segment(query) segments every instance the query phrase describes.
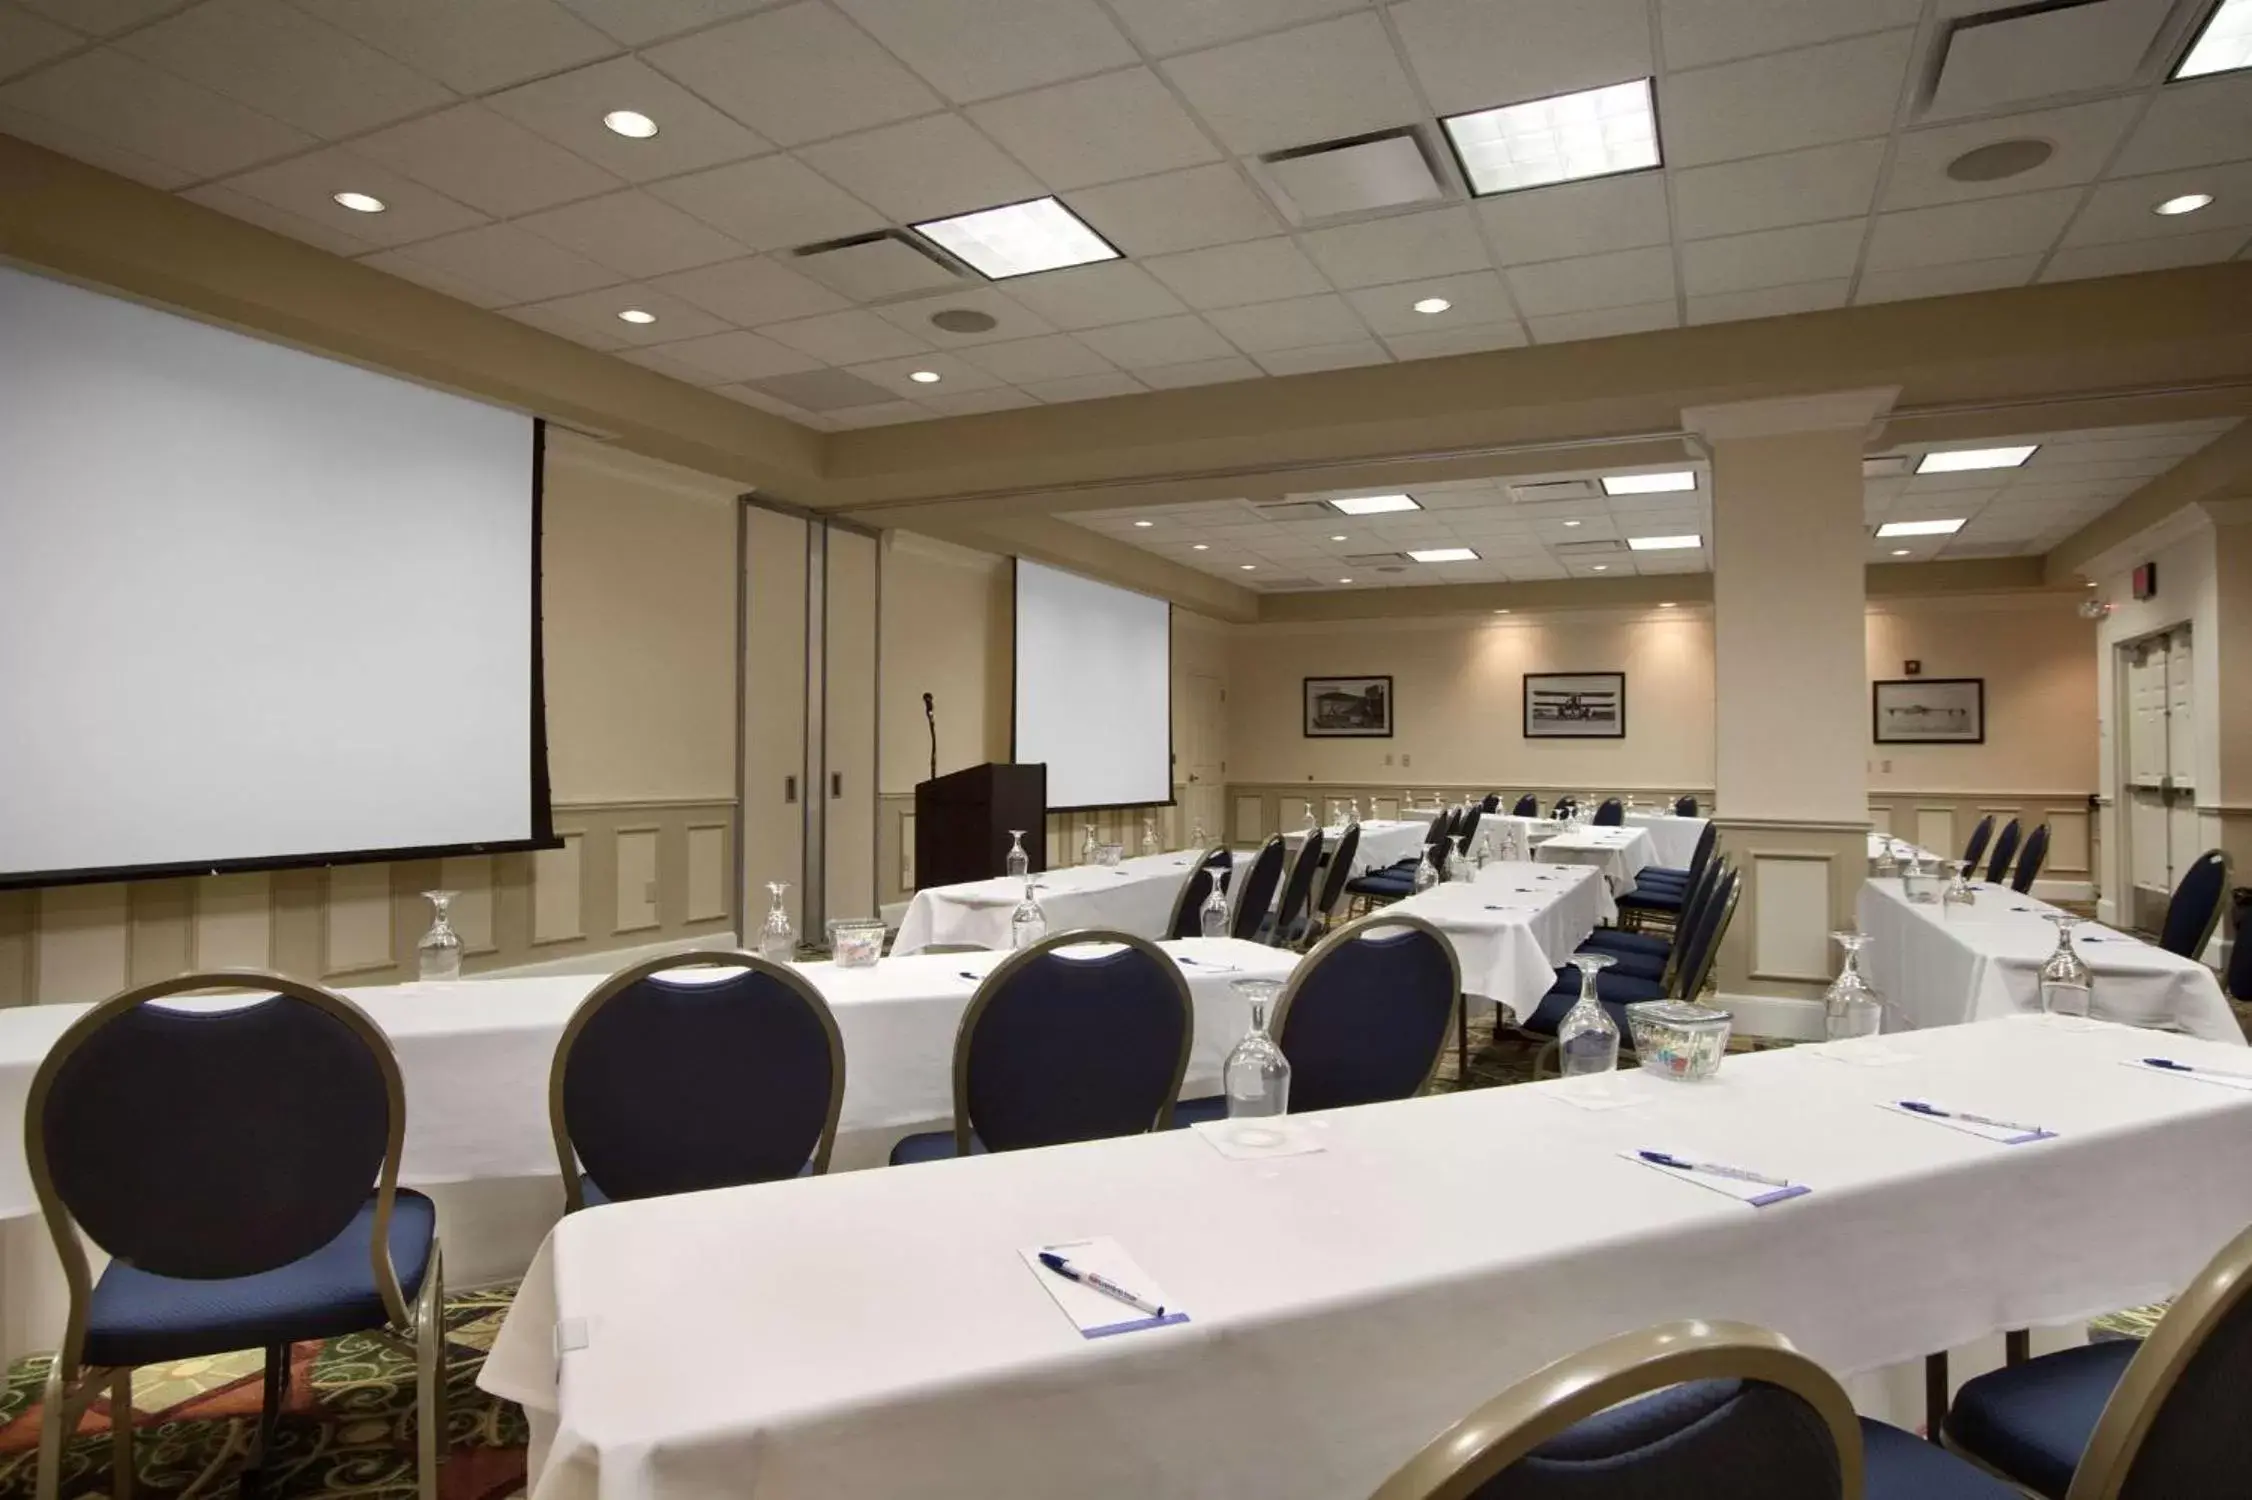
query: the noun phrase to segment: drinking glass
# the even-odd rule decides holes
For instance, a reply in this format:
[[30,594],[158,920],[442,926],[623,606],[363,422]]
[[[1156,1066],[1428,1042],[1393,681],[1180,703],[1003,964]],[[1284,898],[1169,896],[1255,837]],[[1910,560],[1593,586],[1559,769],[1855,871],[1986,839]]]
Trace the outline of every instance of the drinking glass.
[[2049,1014],[2085,1018],[2091,1014],[2093,973],[2072,948],[2071,933],[2083,920],[2067,913],[2053,912],[2039,914],[2058,928],[2058,946],[2041,968],[2039,980],[2039,996],[2042,1010]]
[[778,963],[789,963],[794,959],[796,951],[796,937],[790,916],[785,905],[785,896],[790,887],[787,882],[769,882],[766,887],[770,895],[770,908],[764,919],[758,949],[760,956]]
[[1877,852],[1872,861],[1871,874],[1878,878],[1888,878],[1900,872],[1893,841],[1888,835],[1880,838]]
[[460,979],[464,943],[449,921],[450,903],[459,893],[448,890],[431,890],[421,894],[432,904],[434,915],[433,924],[417,944],[418,976],[422,982],[440,982]]
[[1283,984],[1272,979],[1237,979],[1231,986],[1246,1001],[1250,1013],[1249,1030],[1226,1058],[1222,1075],[1229,1119],[1279,1116],[1287,1113],[1291,1065],[1266,1029],[1268,1012]]
[[1081,865],[1093,865],[1098,862],[1101,846],[1097,836],[1097,825],[1085,825],[1085,836],[1081,847],[1080,860]]
[[1596,975],[1614,961],[1610,955],[1585,951],[1573,954],[1571,962],[1581,970],[1581,994],[1558,1028],[1559,1064],[1562,1076],[1570,1077],[1615,1071],[1620,1044],[1619,1029],[1600,1001]]
[[1357,796],[1348,799],[1346,821],[1346,827],[1358,824],[1361,819],[1358,806]]
[[1414,893],[1419,894],[1440,884],[1440,874],[1433,862],[1431,845],[1426,844],[1414,871],[1411,884]]
[[1036,896],[1034,887],[1030,881],[1025,884],[1023,897],[1013,910],[1011,918],[1011,950],[1021,950],[1042,940],[1047,934],[1047,922]]
[[1005,870],[1007,877],[1013,880],[1024,880],[1029,874],[1029,857],[1021,842],[1025,830],[1009,830],[1012,842],[1005,858]]
[[1911,855],[1902,870],[1903,889],[1907,900],[1914,904],[1934,904],[1939,900],[1940,892],[1935,862],[1920,855]]
[[1207,849],[1209,842],[1207,831],[1199,814],[1193,822],[1190,837],[1190,847],[1201,854]]
[[1209,938],[1224,938],[1229,936],[1229,910],[1226,891],[1219,871],[1213,871],[1209,893],[1199,908],[1199,925],[1202,936]]
[[1858,969],[1858,955],[1870,939],[1854,929],[1831,933],[1831,938],[1841,946],[1845,955],[1843,967],[1826,992],[1826,1038],[1836,1040],[1879,1034],[1883,1028],[1883,999]]
[[1976,906],[1977,894],[1968,874],[1974,866],[1971,861],[1956,859],[1942,862],[1951,873],[1951,878],[1942,893],[1942,907],[1965,906]]
[[1313,801],[1308,799],[1301,802],[1304,810],[1303,832],[1310,834],[1320,827],[1315,815]]
[[1140,843],[1140,853],[1146,857],[1160,853],[1160,843],[1156,830],[1154,816],[1145,816],[1143,831]]

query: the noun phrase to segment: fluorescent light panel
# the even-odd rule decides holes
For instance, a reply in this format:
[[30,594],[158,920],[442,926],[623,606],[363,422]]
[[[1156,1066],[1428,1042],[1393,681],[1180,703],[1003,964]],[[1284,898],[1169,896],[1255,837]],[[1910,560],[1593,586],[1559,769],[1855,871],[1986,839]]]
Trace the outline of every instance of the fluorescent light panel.
[[1470,548],[1460,547],[1450,547],[1422,550],[1411,550],[1406,554],[1417,563],[1438,563],[1472,561],[1479,559],[1479,554]]
[[1915,474],[1958,472],[2019,467],[2037,451],[2037,444],[1981,449],[1939,451],[1926,453],[1916,466]]
[[1656,167],[1662,163],[1649,78],[1449,117],[1442,121],[1474,194],[1488,195]]
[[996,280],[1119,258],[1119,252],[1055,198],[1047,197],[911,226],[915,231],[965,262],[989,279]]
[[1601,484],[1607,496],[1616,496],[1693,491],[1696,487],[1696,475],[1692,470],[1648,474],[1604,476]]
[[1702,547],[1701,534],[1663,536],[1634,537],[1628,538],[1628,546],[1635,551],[1685,550]]
[[2252,67],[2252,0],[2221,0],[2172,77],[2177,80]]
[[1878,528],[1876,535],[1880,538],[1952,534],[1965,524],[1965,518],[1911,521],[1888,522]]
[[1360,516],[1419,510],[1421,505],[1411,496],[1401,493],[1329,500],[1330,507],[1344,514]]

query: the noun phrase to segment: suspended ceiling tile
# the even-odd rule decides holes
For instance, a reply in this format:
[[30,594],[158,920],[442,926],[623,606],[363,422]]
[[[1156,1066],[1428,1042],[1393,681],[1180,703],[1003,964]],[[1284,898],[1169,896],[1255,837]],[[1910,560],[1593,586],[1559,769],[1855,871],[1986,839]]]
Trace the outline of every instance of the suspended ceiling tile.
[[371,261],[409,279],[419,279],[418,270],[436,273],[470,290],[469,299],[487,307],[553,299],[617,283],[619,275],[595,262],[511,224],[491,224],[421,241]]
[[1868,250],[1866,268],[1873,271],[1904,269],[2038,252],[2052,245],[2081,200],[2078,189],[2056,189],[2031,194],[1880,214]]
[[760,251],[791,248],[874,231],[885,227],[885,217],[793,156],[773,155],[727,165],[654,184],[648,191],[666,203],[721,231],[749,249]]
[[[621,57],[552,76],[488,97],[484,102],[494,110],[628,181],[640,182],[677,175],[760,154],[770,147],[758,134],[634,57]],[[619,109],[643,113],[658,125],[657,135],[639,140],[621,136],[604,126],[604,116]]]
[[310,134],[110,47],[73,56],[0,88],[0,108],[40,116],[141,157],[202,178],[221,176],[317,144]]
[[979,346],[964,351],[962,358],[1001,379],[1014,384],[1102,373],[1112,368],[1110,362],[1082,341],[1061,333]]
[[1668,243],[1669,229],[1665,177],[1651,172],[1515,192],[1481,200],[1475,207],[1497,262],[1506,266]]
[[1674,261],[1671,252],[1661,246],[1513,267],[1506,276],[1519,308],[1529,317],[1661,301],[1675,295]]
[[1372,13],[1350,15],[1170,59],[1162,67],[1191,105],[1233,151],[1248,154],[1306,145],[1413,123],[1423,112],[1379,20]]
[[1851,276],[1859,258],[1867,227],[1865,219],[1854,219],[1791,227],[1691,242],[1681,250],[1683,288],[1693,299],[1703,295],[1740,292]]
[[505,218],[608,192],[622,186],[619,178],[479,104],[466,103],[381,130],[353,141],[353,149],[482,212]]
[[1010,283],[1010,297],[1061,328],[1075,330],[1165,316],[1186,311],[1187,305],[1138,265],[1121,260],[1064,269],[1015,279]]
[[942,107],[939,97],[863,32],[819,0],[802,0],[647,49],[644,60],[771,140],[789,146],[927,113]]
[[845,309],[849,301],[772,257],[746,257],[657,277],[656,286],[743,328]]
[[1913,27],[1919,19],[1923,0],[1659,0],[1658,14],[1668,67],[1681,70],[1897,27]]
[[1407,57],[1434,111],[1446,115],[1583,90],[1650,76],[1654,70],[1647,0],[1403,0],[1390,8]]
[[1856,305],[1955,295],[2027,285],[2043,259],[2037,253],[1953,264],[1864,273],[1854,298]]
[[[487,222],[485,216],[344,147],[328,147],[225,179],[221,185],[315,223],[334,225],[337,230],[380,247],[394,246],[449,233]],[[332,195],[346,191],[370,194],[387,205],[382,213],[358,213],[338,205]]]
[[1044,186],[957,114],[942,114],[897,124],[802,148],[798,156],[817,172],[900,223],[932,220],[1043,196]]
[[1211,0],[1111,0],[1110,7],[1141,46],[1155,56],[1183,52],[1365,7],[1367,0],[1231,0],[1226,4],[1216,4]]
[[520,226],[629,277],[652,277],[742,256],[747,247],[643,190],[631,189],[529,215],[515,222]]
[[568,9],[623,44],[641,46],[684,32],[771,6],[776,0],[559,0]]
[[1107,360],[1130,369],[1174,365],[1233,356],[1237,349],[1203,320],[1187,314],[1159,319],[1087,330],[1079,336],[1086,346]]
[[836,0],[849,15],[950,100],[964,104],[1131,64],[1138,59],[1133,46],[1092,0]]
[[1898,30],[1664,76],[1659,89],[1659,114],[1668,164],[1680,168],[1882,134],[1891,127],[1912,53],[1914,30]]
[[1130,256],[1150,256],[1252,239],[1281,232],[1285,225],[1230,164],[1216,164],[1069,193],[1067,203],[1108,240]]
[[401,0],[298,0],[299,7],[461,93],[482,93],[594,60],[617,51],[615,42],[550,0]]
[[1681,170],[1673,174],[1675,220],[1682,238],[1689,240],[1865,215],[1872,207],[1886,151],[1886,140],[1878,137]]
[[1072,189],[1216,161],[1220,154],[1193,119],[1151,70],[1135,68],[976,105],[968,111],[972,121],[1052,189]]

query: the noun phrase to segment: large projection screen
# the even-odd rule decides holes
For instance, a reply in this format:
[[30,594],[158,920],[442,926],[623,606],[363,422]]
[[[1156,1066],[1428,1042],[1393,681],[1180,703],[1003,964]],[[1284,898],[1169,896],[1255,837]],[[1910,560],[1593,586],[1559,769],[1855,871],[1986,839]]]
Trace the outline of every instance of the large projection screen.
[[1153,598],[1019,558],[1015,561],[1014,761],[1046,764],[1050,811],[1166,804],[1172,800],[1171,606]]
[[532,418],[42,277],[0,266],[0,817],[0,886],[530,847],[551,844],[538,623],[540,425]]

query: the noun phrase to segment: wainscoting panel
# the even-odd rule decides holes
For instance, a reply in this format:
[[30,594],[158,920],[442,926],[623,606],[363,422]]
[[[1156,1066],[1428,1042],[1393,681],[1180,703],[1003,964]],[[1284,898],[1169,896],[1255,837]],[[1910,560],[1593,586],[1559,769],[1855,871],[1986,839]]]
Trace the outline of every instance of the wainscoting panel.
[[[1372,784],[1300,782],[1292,783],[1230,783],[1226,791],[1235,822],[1230,835],[1237,844],[1254,843],[1270,831],[1295,830],[1303,825],[1303,803],[1312,800],[1318,816],[1325,816],[1331,800],[1357,799],[1365,817],[1419,817],[1428,822],[1433,799],[1449,807],[1465,799],[1480,801],[1490,792],[1499,792],[1504,812],[1529,791],[1545,810],[1560,796],[1632,797],[1644,807],[1670,806],[1676,795],[1693,795],[1708,813],[1713,801],[1710,788],[1673,785],[1654,787],[1520,786],[1505,788],[1458,785],[1406,785],[1396,781]],[[1404,796],[1407,810],[1401,811]]]
[[1893,832],[1892,823],[1892,809],[1888,806],[1873,806],[1868,809],[1872,829],[1877,832],[1889,835]]
[[1964,841],[1955,837],[1955,809],[1951,806],[1917,808],[1915,812],[1915,833],[1913,842],[1919,847],[1943,856],[1950,855],[1961,848]]
[[1262,840],[1266,829],[1274,824],[1268,815],[1266,799],[1259,794],[1236,794],[1231,787],[1230,803],[1232,810],[1231,840],[1235,843],[1250,843]]
[[1750,857],[1753,868],[1751,889],[1757,904],[1752,912],[1753,940],[1750,977],[1760,981],[1826,983],[1831,976],[1829,963],[1832,861],[1826,854],[1755,849]]
[[[423,891],[454,889],[453,922],[462,934],[470,973],[733,930],[727,874],[735,806],[718,801],[559,804],[555,817],[568,845],[560,851],[289,870],[0,893],[0,1004],[93,1002],[126,986],[196,969],[269,968],[326,984],[350,986],[408,981],[416,971],[415,945],[430,923]],[[534,875],[543,859],[553,874]],[[640,908],[620,896],[647,898]]]
[[1868,797],[1872,822],[1889,812],[1892,828],[1913,828],[1912,841],[1944,857],[1958,857],[1980,818],[1992,816],[1996,829],[2015,817],[2026,835],[2045,821],[2050,827],[2051,846],[2041,877],[2042,886],[2092,884],[2100,850],[2099,825],[2089,812],[2087,794],[2070,790],[2023,792],[1995,791],[1950,792],[1874,790]]
[[2050,828],[2051,841],[2048,856],[2043,868],[2044,875],[2087,875],[2092,869],[2091,819],[2084,805],[2072,807],[2053,807],[2046,810],[2044,816]]

